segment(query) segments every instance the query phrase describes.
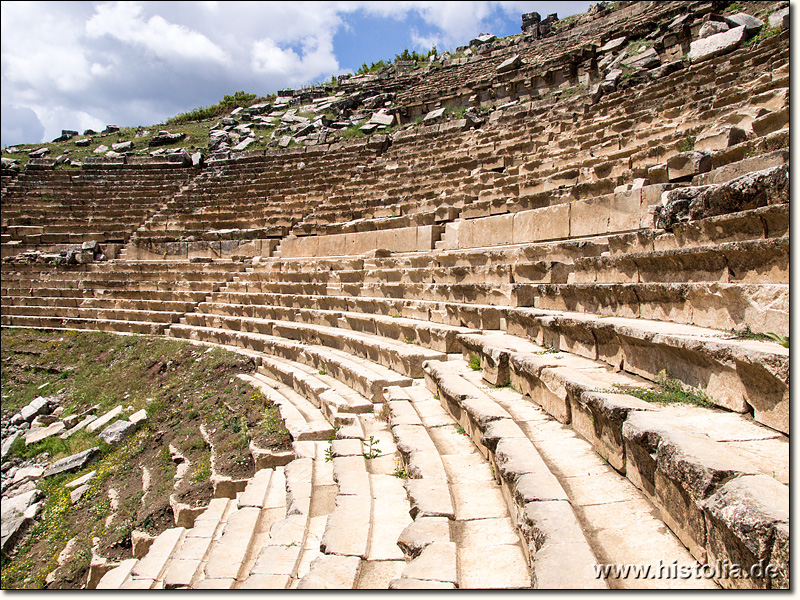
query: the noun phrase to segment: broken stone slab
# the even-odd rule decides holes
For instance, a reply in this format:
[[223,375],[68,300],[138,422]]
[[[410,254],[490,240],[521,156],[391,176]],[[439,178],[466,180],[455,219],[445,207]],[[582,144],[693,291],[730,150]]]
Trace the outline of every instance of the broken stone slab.
[[0,448],[0,460],[4,461],[6,457],[9,453],[12,445],[19,439],[20,435],[19,433],[14,433],[4,439]]
[[44,474],[45,478],[53,476],[63,472],[82,469],[99,456],[99,447],[94,447],[84,451],[62,459],[52,464]]
[[469,42],[469,47],[476,47],[493,42],[497,39],[495,35],[489,34],[481,34]]
[[454,584],[458,584],[457,563],[457,552],[455,543],[447,541],[437,541],[425,547],[417,557],[407,564],[402,574],[402,578],[415,579],[426,581],[435,581],[448,582]]
[[455,589],[455,583],[438,581],[407,578],[400,578],[389,581],[389,590],[436,589]]
[[246,149],[257,141],[255,137],[248,137],[242,141],[231,149],[234,151],[242,151]]
[[512,71],[520,67],[522,63],[521,56],[518,54],[511,57],[504,61],[497,67],[496,72],[500,74]]
[[185,139],[186,135],[185,133],[171,133],[168,131],[162,130],[152,137],[148,144],[151,147],[155,147],[174,144]]
[[744,26],[747,32],[751,34],[758,32],[763,27],[764,23],[763,21],[749,14],[740,12],[726,17],[729,22],[733,22],[737,26]]
[[413,558],[419,555],[426,547],[435,542],[440,541],[450,541],[450,536],[449,519],[445,517],[421,517],[407,526],[401,533],[396,542],[406,555]]
[[631,67],[641,69],[648,69],[659,66],[661,62],[658,54],[654,48],[648,48],[647,50],[635,55],[627,57],[622,61],[622,64]]
[[96,469],[90,472],[66,484],[65,483],[65,487],[71,488],[75,488],[85,484],[92,480],[96,475]]
[[386,126],[390,126],[394,125],[395,121],[395,115],[385,113],[380,111],[373,114],[370,119],[368,123],[373,123],[379,125]]
[[92,432],[96,431],[107,424],[113,419],[122,413],[123,408],[120,404],[118,406],[106,413],[102,416],[93,421],[86,426],[87,431]]
[[38,501],[44,495],[39,489],[32,489],[10,497],[4,495],[1,507],[2,511],[2,521],[18,516],[24,515],[27,509]]
[[42,147],[38,149],[28,153],[30,158],[42,158],[50,152],[50,149],[46,147]]
[[696,63],[704,61],[733,50],[737,48],[746,38],[746,29],[743,25],[724,32],[716,34],[706,38],[697,40],[691,43],[688,58],[691,63]]
[[602,46],[597,50],[598,54],[603,54],[607,52],[613,52],[618,50],[622,48],[627,42],[627,36],[621,36],[608,41]]
[[131,141],[127,141],[125,142],[121,142],[113,144],[111,148],[115,152],[123,152],[130,151],[134,149],[134,143]]
[[682,152],[672,157],[667,162],[668,174],[670,182],[685,180],[689,180],[696,175],[710,171],[712,168],[712,159],[710,155],[704,152],[694,151]]
[[108,147],[102,144],[96,148],[93,152],[95,154],[103,154],[109,151]]
[[70,492],[70,500],[73,505],[78,502],[86,491],[90,488],[88,484],[84,484],[77,487]]
[[306,576],[302,578],[298,584],[296,589],[353,589],[361,562],[360,558],[355,556],[344,556],[330,555],[319,557],[312,562]]
[[413,519],[424,517],[443,517],[454,518],[454,510],[447,481],[443,479],[408,479],[404,484],[407,491],[411,507],[409,512]]
[[134,433],[138,425],[127,420],[118,420],[104,429],[99,435],[101,439],[110,445],[117,445]]
[[3,518],[0,524],[0,551],[5,555],[11,551],[26,531],[32,520],[23,516],[7,518]]
[[53,404],[50,398],[47,398],[39,396],[33,400],[27,405],[20,410],[19,414],[23,421],[31,422],[36,417],[42,414],[47,414],[52,412]]
[[686,222],[768,206],[789,203],[789,168],[787,163],[759,171],[752,172],[724,183],[694,187],[680,188],[662,193],[660,206],[653,207],[655,227],[670,230],[677,223]]
[[760,562],[775,569],[775,575],[764,574],[753,579],[733,578],[722,579],[718,582],[725,588],[770,588],[770,579],[780,580],[780,572],[788,573],[788,538],[789,512],[789,488],[765,475],[738,477],[727,482],[713,495],[706,499],[702,505],[707,525],[708,535],[707,546],[709,564],[716,564],[719,560],[739,565],[747,571]]
[[30,445],[62,432],[65,428],[63,422],[58,421],[46,427],[34,428],[27,433],[25,437],[25,441],[26,447]]
[[141,409],[130,416],[128,420],[132,423],[137,425],[141,422],[145,421],[147,418],[147,413],[145,409]]
[[789,6],[782,9],[771,14],[769,17],[768,23],[770,28],[778,28],[789,29]]
[[647,72],[648,76],[652,81],[669,75],[685,68],[683,61],[677,59],[676,61],[672,61],[651,69]]
[[747,135],[745,131],[737,127],[729,126],[724,127],[712,130],[704,133],[695,140],[694,146],[695,150],[709,152],[726,149],[741,142],[746,141]]
[[703,24],[698,33],[698,39],[704,39],[722,32],[728,31],[730,27],[727,23],[720,21],[712,21],[710,20]]
[[445,112],[446,108],[440,108],[435,110],[428,112],[423,119],[423,124],[430,124],[435,122],[441,119]]

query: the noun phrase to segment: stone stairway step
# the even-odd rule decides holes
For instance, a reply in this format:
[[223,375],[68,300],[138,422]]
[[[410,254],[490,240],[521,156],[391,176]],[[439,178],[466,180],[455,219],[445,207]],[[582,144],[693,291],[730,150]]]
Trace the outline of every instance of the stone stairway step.
[[[682,472],[704,473],[705,481],[714,481],[715,473],[724,471],[743,480],[736,497],[750,497],[752,481],[762,480],[772,492],[773,501],[768,510],[759,512],[757,518],[773,524],[784,522],[785,514],[780,511],[781,502],[788,507],[786,491],[788,452],[780,435],[733,414],[692,407],[657,407],[620,394],[584,392],[576,407],[572,428],[594,445],[597,452],[610,460],[607,464],[587,450],[580,450],[586,443],[569,430],[552,422],[546,426],[535,419],[535,412],[520,404],[518,394],[512,390],[491,388],[481,381],[480,374],[462,367],[461,377],[490,394],[514,417],[554,472],[562,471],[569,480],[564,486],[573,502],[584,508],[575,510],[583,519],[601,511],[598,493],[603,490],[620,489],[608,487],[617,474],[614,467],[643,492],[634,505],[645,497],[656,506],[663,520],[698,560],[706,560],[706,547],[715,536],[731,540],[721,552],[730,554],[742,542],[741,533],[731,533],[732,524],[722,521],[714,524],[722,530],[696,531],[682,523],[697,523],[711,496],[720,484],[714,482],[698,489]],[[588,473],[602,467],[606,484],[591,485],[582,492],[584,473],[571,472],[571,464],[563,461],[565,456],[575,456],[594,456],[594,467],[589,462]],[[662,448],[664,460],[668,454],[682,466],[675,470],[669,462],[653,462],[655,448]],[[615,500],[612,492],[609,502],[627,502],[635,498],[627,495]],[[652,513],[652,505],[648,503],[641,511]],[[583,523],[585,531],[592,532],[592,524]],[[724,579],[717,582],[726,587],[732,583]],[[651,557],[650,564],[667,557]],[[597,534],[597,541],[602,543],[603,532]],[[450,370],[457,363],[444,363]],[[661,526],[655,522],[650,529],[656,530]],[[772,530],[776,525],[765,525],[765,530]],[[623,563],[640,562],[626,558]],[[492,436],[482,433],[489,441]],[[566,452],[573,445],[574,451]]]
[[260,389],[267,399],[278,406],[282,419],[293,440],[299,441],[314,440],[326,440],[334,433],[334,429],[315,405],[299,394],[276,381],[259,374],[247,376]]
[[[564,350],[652,380],[657,379],[661,371],[667,370],[686,384],[703,389],[712,402],[718,406],[738,412],[752,412],[756,420],[784,433],[788,433],[788,368],[789,350],[775,342],[741,338],[730,333],[703,327],[658,321],[532,309],[510,311],[507,317],[508,334],[527,337],[545,349]],[[493,349],[502,362],[508,355],[508,351]],[[462,338],[480,341],[480,337]],[[492,359],[486,355],[487,366]],[[472,350],[483,355],[477,347]],[[511,336],[503,339],[516,340]]]

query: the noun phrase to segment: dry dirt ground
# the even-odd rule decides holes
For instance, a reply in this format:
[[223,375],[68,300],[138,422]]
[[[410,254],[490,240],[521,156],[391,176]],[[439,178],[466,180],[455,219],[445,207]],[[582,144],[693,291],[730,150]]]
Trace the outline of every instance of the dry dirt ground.
[[[2,329],[2,417],[4,437],[8,432],[10,417],[38,395],[59,397],[60,419],[92,409],[99,416],[119,405],[134,411],[145,408],[148,419],[135,435],[113,448],[84,430],[64,441],[56,436],[28,446],[18,439],[5,461],[4,472],[33,464],[44,465],[94,446],[102,448],[99,460],[78,472],[66,473],[38,481],[37,486],[47,496],[44,508],[10,556],[2,556],[2,589],[84,588],[93,547],[97,554],[113,561],[132,557],[131,534],[134,530],[154,535],[174,525],[170,494],[187,505],[202,506],[211,499],[211,449],[199,430],[204,427],[215,453],[214,472],[237,479],[250,477],[255,469],[248,448],[251,441],[262,448],[289,449],[290,438],[274,405],[268,404],[261,394],[235,376],[255,369],[251,359],[237,354],[166,339],[90,332]],[[65,484],[93,470],[97,472],[83,496],[74,503]]]

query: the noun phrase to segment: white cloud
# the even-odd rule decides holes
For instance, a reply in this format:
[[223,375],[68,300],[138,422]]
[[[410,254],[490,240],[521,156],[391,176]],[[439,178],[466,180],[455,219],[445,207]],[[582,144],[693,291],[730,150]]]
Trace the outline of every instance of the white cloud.
[[255,72],[267,75],[281,75],[294,85],[340,70],[339,65],[334,54],[332,40],[329,36],[307,37],[300,42],[301,55],[290,48],[282,49],[270,37],[255,42],[252,47],[251,62],[252,67]]
[[227,54],[207,37],[182,25],[170,23],[157,14],[145,20],[142,5],[130,2],[118,2],[111,4],[104,4],[97,7],[95,15],[86,23],[86,34],[90,37],[110,36],[126,43],[140,46],[160,58],[169,61],[177,58],[191,60],[225,63],[229,61]]

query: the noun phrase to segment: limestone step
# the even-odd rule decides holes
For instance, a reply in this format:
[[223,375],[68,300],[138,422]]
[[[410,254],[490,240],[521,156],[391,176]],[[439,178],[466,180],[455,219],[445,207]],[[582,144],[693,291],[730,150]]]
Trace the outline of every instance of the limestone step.
[[509,588],[529,588],[532,582],[526,554],[521,545],[512,518],[491,470],[469,439],[458,433],[457,425],[430,393],[419,385],[408,388],[388,388],[387,395],[392,429],[408,478],[406,485],[415,521],[403,531],[398,542],[410,559],[400,577],[390,584],[395,589],[414,587]]
[[318,411],[316,406],[297,393],[276,381],[259,374],[251,375],[242,374],[244,378],[260,389],[265,398],[277,405],[285,427],[289,432],[293,440],[300,441],[329,439],[334,433],[334,429],[324,417]]
[[[733,523],[720,518],[712,525],[693,527],[710,503],[739,502],[739,498],[753,493],[752,481],[765,486],[772,498],[756,516],[770,532],[779,531],[788,516],[781,507],[788,507],[788,440],[783,436],[734,414],[700,408],[678,406],[661,408],[619,394],[585,391],[580,394],[566,386],[560,394],[574,394],[572,429],[593,444],[598,453],[640,490],[659,510],[660,516],[697,560],[704,561],[713,552],[719,558],[723,553],[734,554],[745,543],[741,533],[732,532]],[[494,390],[481,382],[480,374],[461,367],[461,381],[470,380],[475,388],[485,388],[498,399],[498,404],[514,417],[519,395],[509,390]],[[452,371],[458,372],[457,363],[428,364],[436,381],[452,383]],[[731,497],[722,488],[726,478],[714,479],[714,474],[723,471],[739,478],[741,484]],[[534,444],[548,436],[545,429],[523,428]],[[685,473],[687,469],[695,473],[705,472],[706,482],[699,489]],[[728,540],[723,550],[713,541],[721,536]],[[552,455],[552,462],[565,453],[560,446]],[[737,583],[721,578],[718,583],[726,587]],[[559,430],[572,437],[573,433],[562,427],[550,427]],[[537,393],[531,389],[529,396],[537,402]]]
[[332,349],[341,350],[379,364],[408,377],[421,377],[421,362],[425,360],[441,358],[443,353],[416,347],[411,344],[389,340],[377,335],[353,331],[329,326],[313,325],[289,321],[280,321],[232,316],[216,316],[199,313],[186,314],[187,324],[202,327],[221,327],[243,333],[256,333],[261,336],[278,336],[287,340],[294,340],[305,345],[325,346]]
[[587,313],[602,316],[615,316],[653,320],[705,327],[728,331],[748,328],[755,333],[774,333],[789,335],[789,286],[784,284],[707,283],[552,284],[537,285],[535,307],[550,310]]
[[[429,364],[432,382],[448,412],[460,414],[459,422],[494,466],[502,485],[506,500],[513,509],[530,548],[534,576],[539,587],[556,587],[566,579],[574,582],[577,576],[584,586],[648,588],[655,582],[606,580],[596,575],[596,564],[615,563],[655,564],[663,559],[692,563],[691,556],[671,533],[664,531],[663,524],[652,515],[653,509],[632,484],[616,473],[581,440],[513,390],[482,387],[479,381],[469,381],[467,366],[456,362]],[[622,530],[612,516],[622,509],[634,525]],[[677,587],[696,588],[698,583],[678,582]]]
[[576,259],[571,280],[575,283],[659,283],[704,282],[780,284],[789,282],[789,237],[783,237],[766,240],[751,240],[671,250],[644,252],[632,252],[610,256]]
[[310,325],[320,325],[343,328],[358,332],[373,334],[396,341],[401,341],[445,353],[457,352],[458,348],[455,336],[459,333],[466,333],[470,329],[433,323],[426,320],[405,318],[398,315],[386,315],[368,314],[335,310],[327,310],[278,306],[266,306],[262,304],[234,304],[219,302],[204,302],[197,306],[198,313],[229,316],[239,316],[262,319],[300,322]]
[[84,318],[33,316],[22,315],[18,316],[3,314],[0,320],[3,326],[22,327],[30,327],[40,329],[82,329],[123,333],[135,333],[147,335],[160,335],[165,333],[169,327],[169,323],[155,323],[144,321],[126,321]]
[[496,385],[507,385],[510,374],[510,357],[516,353],[539,354],[546,352],[567,351],[587,361],[598,361],[618,371],[623,371],[655,381],[665,372],[686,384],[703,390],[712,404],[741,413],[751,412],[756,420],[788,434],[788,349],[775,342],[739,338],[729,333],[693,326],[613,317],[599,318],[591,315],[522,309],[507,314],[507,333],[462,334],[458,336],[465,349],[464,354],[474,353],[480,359],[485,378]]
[[779,204],[681,223],[675,224],[671,233],[660,230],[644,230],[610,237],[608,246],[612,255],[623,254],[631,252],[649,252],[706,246],[710,243],[720,244],[734,242],[780,238],[789,234],[789,205]]

